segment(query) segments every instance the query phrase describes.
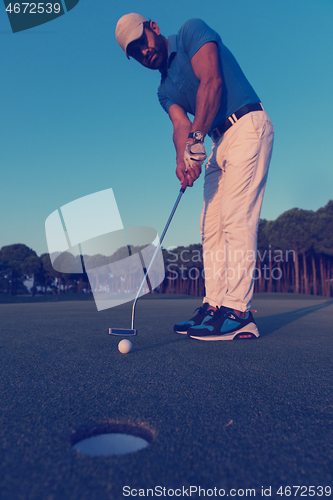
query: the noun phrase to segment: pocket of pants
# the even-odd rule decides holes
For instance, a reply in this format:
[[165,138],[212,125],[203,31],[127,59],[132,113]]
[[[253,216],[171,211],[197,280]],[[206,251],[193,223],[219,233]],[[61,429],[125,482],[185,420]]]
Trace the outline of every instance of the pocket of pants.
[[251,113],[251,118],[253,127],[259,140],[261,140],[267,131],[272,129],[272,125],[266,113],[260,112],[257,112]]

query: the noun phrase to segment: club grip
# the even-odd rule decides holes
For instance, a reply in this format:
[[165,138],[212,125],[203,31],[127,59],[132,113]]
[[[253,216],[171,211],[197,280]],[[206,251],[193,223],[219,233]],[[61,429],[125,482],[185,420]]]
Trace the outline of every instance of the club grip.
[[181,186],[180,192],[184,193],[188,185],[188,180],[187,176],[186,176]]

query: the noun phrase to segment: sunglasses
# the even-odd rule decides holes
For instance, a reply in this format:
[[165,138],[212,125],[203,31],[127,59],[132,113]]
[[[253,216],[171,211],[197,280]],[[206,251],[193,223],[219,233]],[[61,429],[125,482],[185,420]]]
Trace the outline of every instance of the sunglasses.
[[148,41],[146,33],[145,28],[144,28],[142,36],[138,39],[132,42],[128,45],[127,52],[128,56],[132,57],[137,60],[139,60],[143,57],[142,54],[142,50],[148,48]]

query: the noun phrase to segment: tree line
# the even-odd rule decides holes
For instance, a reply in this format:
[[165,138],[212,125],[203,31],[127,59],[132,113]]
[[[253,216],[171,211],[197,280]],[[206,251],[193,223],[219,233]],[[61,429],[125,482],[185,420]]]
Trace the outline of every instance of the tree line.
[[[274,221],[260,220],[258,231],[258,247],[255,257],[255,268],[253,274],[255,292],[301,293],[333,297],[333,203],[331,199],[326,206],[316,211],[304,210],[295,208],[285,212]],[[204,279],[202,246],[198,244],[185,247],[179,247],[165,252],[166,272],[166,278],[163,284],[163,292],[168,293],[177,293],[204,296]]]
[[[295,208],[285,212],[274,221],[260,220],[258,231],[258,248],[255,256],[250,257],[256,260],[253,276],[255,292],[301,293],[333,297],[333,203],[331,199],[326,206],[316,211],[306,210]],[[49,254],[37,255],[35,251],[23,244],[15,244],[2,247],[0,251],[0,293],[15,294],[29,293],[24,284],[28,277],[33,280],[30,293],[91,293],[91,287],[104,287],[102,282],[89,283],[87,272],[80,272],[82,259],[69,254],[69,258],[77,262],[71,265],[71,269],[79,271],[67,273],[56,271],[52,266]],[[182,246],[162,250],[165,268],[165,278],[154,293],[170,293],[203,296],[205,287],[202,244],[194,244],[186,247]],[[109,293],[125,292],[137,288],[140,282],[140,274],[136,271],[132,273],[125,272],[113,277],[112,288],[104,289]],[[128,256],[128,247],[122,247],[110,258],[100,255],[90,256],[90,267],[96,268],[110,262],[116,262]],[[134,247],[131,252],[139,252],[141,247]]]

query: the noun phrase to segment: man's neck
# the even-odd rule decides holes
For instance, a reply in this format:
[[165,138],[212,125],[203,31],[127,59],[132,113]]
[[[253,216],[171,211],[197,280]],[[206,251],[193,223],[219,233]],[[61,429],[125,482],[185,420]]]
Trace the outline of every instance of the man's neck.
[[167,38],[163,37],[166,44],[167,49],[168,53],[168,58],[170,56],[169,51],[169,42]]

